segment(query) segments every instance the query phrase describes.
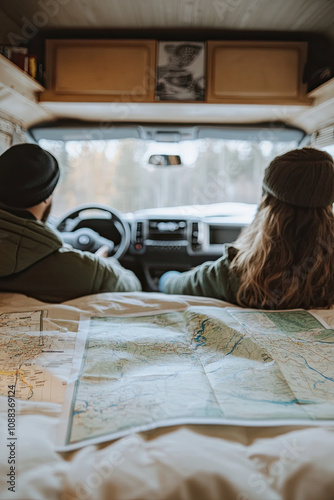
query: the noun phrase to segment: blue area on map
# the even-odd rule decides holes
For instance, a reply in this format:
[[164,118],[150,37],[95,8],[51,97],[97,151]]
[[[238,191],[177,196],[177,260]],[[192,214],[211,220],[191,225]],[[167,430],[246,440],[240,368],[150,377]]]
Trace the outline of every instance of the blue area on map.
[[330,377],[328,377],[319,371],[314,368],[310,366],[306,359],[302,356],[300,356],[304,361],[307,367],[311,370],[317,373],[324,378],[329,381],[334,382],[334,379]]
[[202,321],[201,326],[199,330],[198,329],[195,335],[194,334],[194,339],[196,343],[196,347],[199,347],[203,345],[206,345],[206,340],[207,340],[204,334],[205,328],[205,322],[206,324],[209,320],[210,319],[206,319]]

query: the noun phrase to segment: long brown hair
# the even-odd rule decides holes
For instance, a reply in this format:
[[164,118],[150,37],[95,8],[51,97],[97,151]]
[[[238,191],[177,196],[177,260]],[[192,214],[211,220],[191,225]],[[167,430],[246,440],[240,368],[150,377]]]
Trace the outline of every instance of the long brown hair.
[[251,225],[244,229],[234,245],[238,252],[231,265],[231,271],[240,278],[240,285],[237,296],[237,302],[243,306],[270,309],[281,309],[323,307],[327,308],[334,304],[334,213],[331,205],[321,208],[303,208],[284,203],[267,193],[262,200],[254,220]]

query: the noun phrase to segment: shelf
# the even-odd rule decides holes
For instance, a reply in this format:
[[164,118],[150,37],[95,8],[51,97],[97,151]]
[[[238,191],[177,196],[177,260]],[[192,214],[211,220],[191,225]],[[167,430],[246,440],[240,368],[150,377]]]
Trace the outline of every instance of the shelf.
[[307,94],[308,96],[309,97],[314,98],[318,101],[320,102],[334,98],[334,78],[331,78],[331,79],[324,83]]
[[25,126],[27,126],[37,121],[48,119],[52,116],[38,104],[38,94],[46,90],[38,82],[27,74],[17,66],[0,54],[0,113],[3,113],[14,120]]
[[1,83],[2,83],[17,91],[23,95],[26,94],[30,97],[36,92],[41,92],[45,90],[38,82],[4,56],[0,55],[0,65]]
[[307,130],[308,132],[312,133],[325,127],[333,125],[334,107],[334,78],[332,78],[307,94],[307,96],[313,99],[313,105],[307,110],[300,115],[296,121],[296,124]]

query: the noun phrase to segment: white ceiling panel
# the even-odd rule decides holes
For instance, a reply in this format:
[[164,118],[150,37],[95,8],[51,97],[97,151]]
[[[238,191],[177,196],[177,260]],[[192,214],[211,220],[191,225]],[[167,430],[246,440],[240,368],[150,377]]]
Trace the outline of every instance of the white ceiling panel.
[[[328,0],[48,0],[0,0],[0,8],[7,17],[9,31],[18,24],[22,28],[27,20],[40,29],[55,28],[204,28],[210,29],[302,31],[321,33],[334,37],[334,0]],[[5,23],[0,23],[1,30],[6,29]]]

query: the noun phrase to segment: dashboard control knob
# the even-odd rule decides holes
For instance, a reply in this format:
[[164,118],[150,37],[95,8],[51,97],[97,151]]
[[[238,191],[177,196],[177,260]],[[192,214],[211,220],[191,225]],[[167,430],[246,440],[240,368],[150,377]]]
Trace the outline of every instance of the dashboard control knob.
[[89,244],[91,240],[90,240],[89,236],[85,235],[80,235],[78,239],[78,242],[82,245],[87,245]]

